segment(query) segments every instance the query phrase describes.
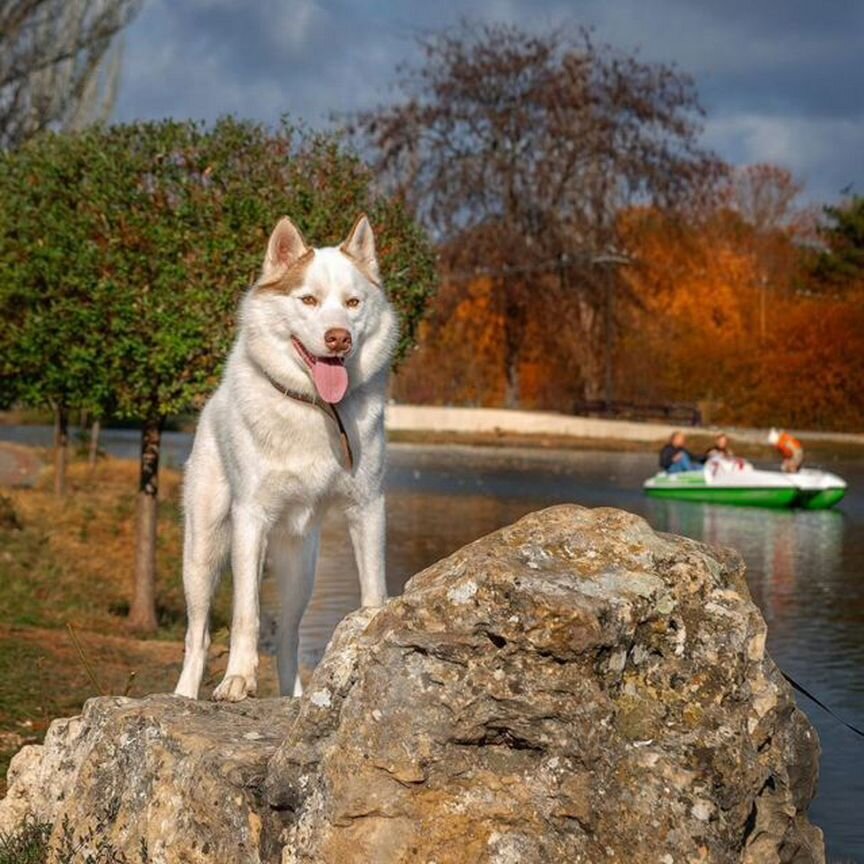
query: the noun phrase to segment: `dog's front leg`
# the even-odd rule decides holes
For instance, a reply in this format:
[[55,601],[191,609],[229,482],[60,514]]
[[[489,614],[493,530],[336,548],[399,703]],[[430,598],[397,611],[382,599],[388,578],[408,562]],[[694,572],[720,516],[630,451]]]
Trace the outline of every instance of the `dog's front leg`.
[[232,511],[232,535],[231,562],[233,586],[233,609],[229,658],[225,676],[214,692],[213,699],[219,701],[239,701],[257,692],[258,644],[260,620],[259,609],[259,590],[268,527],[262,516],[236,506]]
[[358,571],[361,593],[361,605],[365,607],[377,607],[383,605],[387,597],[385,571],[386,527],[385,501],[383,495],[379,495],[365,504],[352,506],[347,512],[348,525]]

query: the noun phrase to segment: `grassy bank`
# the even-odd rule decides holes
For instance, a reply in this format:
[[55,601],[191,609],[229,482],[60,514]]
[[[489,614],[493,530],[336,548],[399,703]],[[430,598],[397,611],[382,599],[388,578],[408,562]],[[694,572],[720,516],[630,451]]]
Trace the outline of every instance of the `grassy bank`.
[[[70,493],[61,500],[52,495],[50,473],[43,476],[35,488],[3,491],[13,510],[0,527],[0,715],[0,794],[4,793],[8,760],[24,744],[40,741],[52,718],[77,714],[86,699],[99,694],[139,695],[173,690],[182,660],[182,637],[185,620],[181,575],[181,522],[179,502],[180,474],[170,470],[161,471],[161,499],[159,507],[158,590],[159,630],[152,639],[135,638],[124,625],[132,588],[137,480],[137,464],[107,458],[92,473],[85,463],[73,463],[70,469]],[[213,618],[214,639],[210,675],[204,687],[211,687],[225,666],[231,586],[223,583],[216,601]],[[272,671],[264,668],[261,681],[265,694],[272,693]]]

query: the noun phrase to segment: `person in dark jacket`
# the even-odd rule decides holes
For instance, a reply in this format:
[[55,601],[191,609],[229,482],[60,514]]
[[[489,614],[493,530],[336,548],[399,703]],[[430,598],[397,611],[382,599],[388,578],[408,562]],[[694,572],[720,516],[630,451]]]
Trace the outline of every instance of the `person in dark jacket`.
[[661,468],[668,473],[675,473],[697,469],[700,463],[685,447],[686,439],[682,432],[676,431],[670,436],[670,440],[661,450],[659,459]]

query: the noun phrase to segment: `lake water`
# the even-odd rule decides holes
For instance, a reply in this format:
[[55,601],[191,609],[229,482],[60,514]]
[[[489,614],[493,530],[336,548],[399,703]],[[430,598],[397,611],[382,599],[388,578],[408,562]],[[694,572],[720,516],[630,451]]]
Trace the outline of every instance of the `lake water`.
[[[768,648],[779,667],[848,721],[864,729],[864,459],[832,462],[823,466],[846,478],[851,490],[837,510],[816,512],[776,511],[651,500],[642,495],[641,482],[654,471],[655,457],[645,453],[570,452],[437,447],[392,446],[388,479],[388,586],[391,594],[399,593],[408,577],[468,542],[509,523],[528,512],[557,503],[573,502],[588,506],[615,506],[643,515],[655,528],[738,549],[747,563],[751,591],[768,623]],[[830,859],[864,864],[864,742],[803,697],[796,698],[820,733],[823,751],[819,792],[811,810],[812,820],[826,831]],[[325,522],[317,585],[300,633],[305,664],[317,662],[336,623],[359,603],[359,591],[345,527],[335,516]],[[109,430],[102,443],[114,456],[136,457],[137,433]],[[169,432],[165,442],[165,461],[180,466],[188,453],[190,436]],[[0,429],[0,439],[50,444],[50,430]],[[274,603],[275,588],[265,579],[265,605]]]

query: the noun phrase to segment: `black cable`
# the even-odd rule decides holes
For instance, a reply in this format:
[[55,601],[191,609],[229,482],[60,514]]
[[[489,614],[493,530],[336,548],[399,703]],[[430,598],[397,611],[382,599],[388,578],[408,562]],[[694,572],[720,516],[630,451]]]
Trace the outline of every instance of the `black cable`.
[[792,687],[820,707],[837,721],[857,735],[864,738],[864,732],[840,718],[836,713],[782,670],[780,670],[782,675]]

